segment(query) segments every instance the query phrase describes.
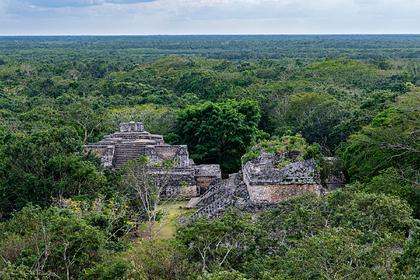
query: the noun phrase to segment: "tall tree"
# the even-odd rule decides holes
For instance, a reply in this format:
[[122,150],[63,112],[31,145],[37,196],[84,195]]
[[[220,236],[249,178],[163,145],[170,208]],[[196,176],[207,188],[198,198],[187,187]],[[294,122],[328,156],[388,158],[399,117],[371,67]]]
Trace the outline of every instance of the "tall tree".
[[239,102],[231,100],[223,103],[218,103],[208,102],[198,105],[189,107],[182,111],[179,115],[175,130],[179,143],[188,144],[192,159],[200,163],[220,163],[223,171],[228,172],[238,171],[240,164],[240,159],[247,149],[256,139],[260,132],[257,127],[259,122],[260,116],[259,109],[256,102],[248,101]]
[[[419,134],[420,116],[419,108],[420,104],[418,96],[420,92],[420,88],[415,88],[410,94],[400,97],[398,103],[392,108],[390,108],[377,115],[371,124],[365,127],[359,132],[351,136],[341,151],[341,155],[352,179],[366,181],[377,174],[381,171],[390,167],[394,167],[407,175],[412,172],[417,173],[414,177],[418,177],[419,155],[420,151],[418,138]],[[412,176],[404,176],[408,178]]]
[[48,206],[54,198],[60,198],[83,194],[93,194],[102,189],[106,183],[105,177],[90,159],[78,153],[81,149],[81,143],[74,129],[67,127],[55,128],[30,134],[12,133],[6,135],[0,148],[0,219],[7,217],[12,211],[22,209],[28,202],[42,206]]
[[302,134],[308,142],[313,143],[315,142],[320,144],[325,149],[330,150],[334,148],[338,143],[344,139],[345,135],[337,129],[342,120],[347,118],[349,114],[341,104],[336,99],[331,96],[326,94],[307,93],[296,95],[291,97],[285,115],[286,124],[293,132]]

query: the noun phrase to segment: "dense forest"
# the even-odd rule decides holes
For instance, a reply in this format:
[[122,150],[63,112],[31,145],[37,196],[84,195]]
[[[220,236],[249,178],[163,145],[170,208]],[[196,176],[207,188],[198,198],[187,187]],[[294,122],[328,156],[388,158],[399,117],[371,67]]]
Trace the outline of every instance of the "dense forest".
[[[232,36],[0,37],[0,279],[221,279],[420,279],[420,189],[419,185],[420,85],[420,36],[410,35],[332,36]],[[115,130],[121,121],[142,121],[150,132],[162,134],[168,143],[188,145],[191,158],[198,163],[219,163],[224,175],[239,171],[244,156],[258,143],[293,137],[301,138],[325,156],[338,158],[345,171],[348,183],[344,188],[321,196],[307,195],[282,202],[275,207],[253,215],[232,209],[217,219],[200,219],[192,223],[177,224],[171,237],[161,238],[142,235],[147,213],[139,211],[125,185],[123,172],[112,172],[101,167],[99,159],[83,150],[83,145],[97,141]],[[165,210],[161,209],[160,218],[165,217]]]

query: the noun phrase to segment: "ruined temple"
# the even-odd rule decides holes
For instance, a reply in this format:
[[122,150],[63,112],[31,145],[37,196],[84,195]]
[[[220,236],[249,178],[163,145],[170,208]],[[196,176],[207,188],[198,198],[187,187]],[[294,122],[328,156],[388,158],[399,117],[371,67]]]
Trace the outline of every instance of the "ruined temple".
[[180,196],[185,197],[195,197],[206,191],[210,184],[221,179],[221,171],[219,165],[196,165],[189,157],[188,149],[186,145],[169,145],[164,142],[163,136],[152,134],[144,130],[144,125],[140,122],[120,123],[120,130],[110,135],[105,136],[104,139],[96,143],[85,146],[85,150],[95,153],[101,160],[103,166],[114,170],[118,170],[123,168],[131,161],[144,157],[148,157],[148,167],[151,173],[158,174],[164,174],[167,179],[166,193],[175,193]]
[[[220,166],[216,164],[196,165],[189,157],[187,145],[169,145],[165,143],[163,137],[145,131],[143,123],[130,122],[120,124],[120,130],[110,135],[105,136],[104,139],[94,144],[86,145],[85,149],[96,154],[101,160],[103,166],[115,170],[119,170],[125,167],[129,162],[146,156],[148,160],[147,167],[151,174],[165,174],[168,178],[163,195],[171,194],[181,198],[191,199],[187,207],[198,209],[191,217],[192,220],[202,217],[215,217],[221,215],[228,207],[233,206],[241,210],[253,212],[272,206],[281,201],[308,193],[321,194],[342,186],[344,181],[344,174],[339,170],[321,179],[319,168],[313,159],[303,159],[301,152],[291,151],[278,154],[273,153],[261,152],[258,157],[243,164],[241,170],[237,173],[229,175],[229,178],[222,180]],[[326,158],[326,162],[334,166],[334,158]],[[168,161],[171,165],[165,165]]]
[[[233,206],[244,211],[255,212],[265,208],[271,207],[281,201],[308,193],[313,193],[319,195],[344,185],[344,176],[341,170],[333,173],[322,181],[320,174],[314,159],[300,159],[299,155],[291,153],[274,154],[262,152],[258,157],[243,164],[241,171],[235,174],[231,174],[228,179],[214,182],[207,192],[203,194],[200,198],[192,200],[189,206],[193,208],[197,208],[191,219],[193,220],[202,217],[207,217],[211,218],[221,215],[228,207]],[[329,161],[333,160],[329,157]]]

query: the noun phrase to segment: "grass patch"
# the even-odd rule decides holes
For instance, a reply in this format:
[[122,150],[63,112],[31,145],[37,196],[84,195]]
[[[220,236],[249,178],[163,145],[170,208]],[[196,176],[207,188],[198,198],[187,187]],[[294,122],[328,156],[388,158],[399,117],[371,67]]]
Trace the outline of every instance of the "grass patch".
[[157,239],[163,240],[170,239],[174,237],[177,229],[178,223],[181,217],[191,215],[196,209],[187,209],[185,208],[189,201],[175,201],[173,202],[166,202],[158,208],[163,212],[163,216],[159,222],[155,224],[154,229],[159,232],[157,234]]

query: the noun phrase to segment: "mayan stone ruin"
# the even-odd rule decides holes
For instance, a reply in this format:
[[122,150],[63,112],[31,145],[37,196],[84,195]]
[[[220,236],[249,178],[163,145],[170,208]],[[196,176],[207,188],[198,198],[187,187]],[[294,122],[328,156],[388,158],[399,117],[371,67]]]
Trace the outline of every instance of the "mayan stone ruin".
[[[141,157],[147,157],[150,174],[165,174],[169,176],[164,194],[174,194],[181,199],[190,199],[187,207],[198,209],[191,218],[208,217],[216,217],[223,213],[228,207],[233,206],[245,211],[254,212],[273,205],[289,198],[309,193],[321,194],[342,186],[344,182],[344,175],[340,171],[322,180],[314,159],[301,160],[299,154],[285,153],[279,155],[262,152],[258,157],[245,163],[240,171],[222,180],[222,176],[220,166],[216,164],[197,165],[189,158],[188,147],[184,145],[169,145],[165,143],[163,137],[145,131],[143,123],[133,122],[120,124],[120,131],[107,136],[97,143],[85,146],[85,150],[93,152],[100,158],[103,166],[116,170],[122,169],[128,163]],[[334,158],[326,158],[333,166]],[[172,162],[171,166],[164,166],[164,162]],[[278,163],[287,162],[284,166]]]
[[[221,215],[228,207],[232,206],[244,211],[252,212],[256,212],[262,209],[270,207],[281,201],[308,193],[321,194],[343,186],[345,180],[344,175],[341,170],[332,173],[322,181],[314,159],[300,160],[297,159],[299,155],[295,154],[285,153],[278,155],[263,152],[255,159],[249,161],[244,164],[241,171],[235,174],[231,174],[228,179],[217,181],[199,198],[191,201],[190,207],[194,207],[198,209],[192,216],[192,220],[202,217],[207,217],[211,218]],[[333,158],[326,158],[329,162],[333,163]],[[282,162],[288,162],[283,166],[278,164]],[[290,158],[295,160],[289,162]]]
[[313,160],[307,160],[294,162],[280,169],[275,167],[276,156],[267,153],[263,153],[255,160],[249,161],[244,165],[242,170],[243,174],[243,178],[250,196],[250,200],[254,203],[273,203],[281,201],[291,196],[301,195],[308,192],[320,193],[321,188],[315,164]]
[[[95,153],[101,160],[103,166],[114,170],[118,170],[122,168],[128,163],[141,157],[147,157],[149,161],[148,166],[150,173],[157,174],[165,174],[167,185],[165,188],[165,193],[175,193],[183,198],[196,197],[207,190],[210,184],[217,180],[221,180],[221,171],[219,165],[196,165],[189,157],[187,146],[183,145],[169,145],[164,142],[163,136],[152,134],[144,130],[143,123],[138,122],[120,123],[120,131],[104,137],[104,139],[94,144],[86,145],[85,150]],[[165,166],[165,162],[171,162],[170,166]]]

